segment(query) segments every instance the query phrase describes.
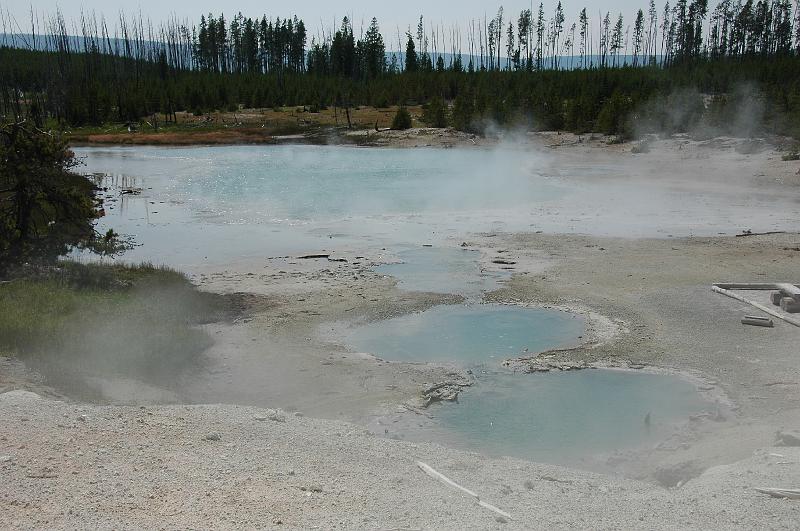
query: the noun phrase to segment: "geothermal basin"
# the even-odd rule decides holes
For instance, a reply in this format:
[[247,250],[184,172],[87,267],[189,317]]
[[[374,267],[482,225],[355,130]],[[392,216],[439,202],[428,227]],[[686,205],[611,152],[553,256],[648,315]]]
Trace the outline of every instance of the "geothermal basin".
[[[384,434],[415,440],[430,440],[486,452],[554,462],[578,462],[588,456],[652,444],[672,433],[693,414],[712,409],[692,384],[676,376],[607,370],[527,375],[504,370],[503,360],[581,344],[584,320],[567,312],[510,305],[483,304],[485,296],[527,266],[506,259],[487,262],[486,250],[463,248],[472,237],[521,232],[579,233],[599,236],[663,238],[689,235],[715,235],[742,224],[763,228],[778,228],[784,220],[773,216],[779,196],[767,192],[731,203],[724,194],[737,192],[733,185],[720,193],[703,194],[667,179],[632,187],[630,179],[638,168],[627,162],[596,164],[528,149],[458,150],[419,150],[300,146],[175,148],[83,148],[76,150],[109,196],[102,225],[134,238],[137,245],[122,256],[122,260],[162,263],[186,271],[210,290],[255,292],[304,302],[309,291],[318,290],[321,298],[336,296],[344,278],[357,290],[363,281],[395,290],[387,300],[428,294],[423,309],[412,307],[351,320],[336,338],[313,334],[319,323],[300,322],[286,341],[282,364],[344,350],[367,353],[389,363],[381,370],[403,372],[406,365],[445,366],[469,372],[474,380],[456,402],[429,407],[430,423],[401,422]],[[293,401],[237,378],[217,378],[213,372],[205,377],[214,393],[192,388],[191,402],[226,402],[285,407]],[[378,417],[364,398],[353,411],[346,404],[332,416],[359,421]],[[243,375],[271,371],[251,348]],[[215,360],[233,375],[242,358],[228,351]],[[329,365],[309,364],[300,371],[323,380],[331,375]],[[301,317],[290,312],[280,317],[282,324]],[[375,287],[370,302],[384,304]],[[316,285],[302,281],[314,269]],[[295,276],[291,289],[281,279]],[[242,387],[248,387],[247,400],[240,399]],[[136,193],[118,195],[123,187]]]

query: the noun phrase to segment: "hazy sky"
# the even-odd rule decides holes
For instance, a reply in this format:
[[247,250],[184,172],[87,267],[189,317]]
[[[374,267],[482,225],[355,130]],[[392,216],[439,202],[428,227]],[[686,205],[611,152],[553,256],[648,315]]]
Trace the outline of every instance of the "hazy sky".
[[[494,14],[501,3],[472,0],[460,0],[456,2],[437,2],[418,0],[407,0],[391,2],[380,2],[365,0],[271,0],[230,0],[222,2],[218,0],[86,0],[0,0],[0,10],[12,15],[20,26],[28,28],[31,4],[37,12],[53,13],[58,7],[68,20],[80,15],[81,10],[102,13],[109,19],[116,18],[120,10],[130,13],[140,10],[145,18],[149,17],[155,22],[175,14],[181,19],[188,17],[195,22],[201,14],[211,12],[218,14],[223,11],[226,16],[240,11],[247,16],[267,15],[284,17],[295,14],[306,22],[310,35],[316,34],[323,23],[327,30],[344,15],[352,15],[357,33],[362,19],[367,25],[372,16],[376,16],[390,44],[396,41],[397,25],[403,33],[409,25],[414,26],[421,13],[430,23],[463,24],[470,19]],[[562,0],[569,24],[576,19],[580,9],[586,7],[595,19],[599,11],[622,12],[628,24],[637,9],[646,9],[649,0]],[[515,19],[519,12],[532,4],[528,1],[502,1],[508,21],[510,14]],[[549,17],[554,10],[557,1],[549,0],[543,2]],[[663,0],[657,0],[659,10],[663,9]]]

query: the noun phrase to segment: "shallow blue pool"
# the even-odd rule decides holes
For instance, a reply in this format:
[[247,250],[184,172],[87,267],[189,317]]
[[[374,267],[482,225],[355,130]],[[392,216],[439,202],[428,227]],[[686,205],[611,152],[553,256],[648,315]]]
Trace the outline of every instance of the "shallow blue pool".
[[693,385],[675,376],[608,370],[587,370],[582,371],[529,374],[494,373],[480,376],[473,387],[461,394],[458,404],[442,404],[432,409],[440,430],[439,437],[449,444],[496,455],[505,455],[546,462],[573,464],[587,457],[654,444],[665,438],[692,414],[711,409],[712,405],[703,400]]
[[565,312],[510,306],[484,305],[442,306],[423,312],[356,327],[346,332],[344,340],[352,349],[373,354],[389,361],[451,363],[473,370],[475,384],[462,392],[457,403],[436,404],[427,411],[435,418],[424,425],[394,425],[390,434],[413,440],[442,442],[455,447],[552,463],[579,465],[598,456],[654,444],[665,438],[692,414],[713,409],[692,384],[676,376],[631,371],[593,370],[531,374],[513,373],[502,368],[503,360],[579,343],[586,326],[582,318]]
[[579,316],[565,312],[516,306],[480,304],[459,306],[439,306],[424,312],[407,315],[354,328],[346,333],[344,341],[354,349],[371,353],[389,361],[424,362],[454,362],[463,366],[469,366],[495,362],[539,351],[578,344],[585,327],[583,320]]

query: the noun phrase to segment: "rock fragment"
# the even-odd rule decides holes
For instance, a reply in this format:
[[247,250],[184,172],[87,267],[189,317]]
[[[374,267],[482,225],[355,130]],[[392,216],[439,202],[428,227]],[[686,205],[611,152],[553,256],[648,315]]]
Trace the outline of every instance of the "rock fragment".
[[776,446],[795,447],[800,447],[800,431],[778,431],[776,435]]

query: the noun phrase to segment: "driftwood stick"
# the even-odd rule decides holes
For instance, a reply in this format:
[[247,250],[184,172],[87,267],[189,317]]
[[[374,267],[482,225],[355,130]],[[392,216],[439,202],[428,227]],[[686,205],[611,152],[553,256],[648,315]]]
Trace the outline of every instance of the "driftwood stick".
[[762,236],[769,235],[786,234],[786,231],[779,231],[757,232],[751,232],[747,231],[736,235],[736,237],[742,238],[743,237]]
[[489,510],[505,518],[510,520],[512,519],[510,515],[504,511],[486,502],[481,500],[479,496],[474,492],[456,483],[444,475],[434,469],[425,463],[418,461],[417,466],[427,475],[451,487],[456,489],[473,498],[480,506]]
[[475,493],[466,488],[461,486],[428,465],[420,461],[421,462],[417,462],[418,467],[429,476],[440,481],[445,484],[458,490],[479,501],[479,496]]
[[776,498],[791,499],[800,500],[800,489],[774,488],[755,488],[756,491]]
[[771,319],[762,317],[745,316],[741,321],[743,325],[755,326],[759,327],[774,328],[774,323]]
[[778,290],[777,283],[716,283],[713,285],[720,288],[729,290],[733,289],[740,290],[754,290],[758,291],[767,290]]

